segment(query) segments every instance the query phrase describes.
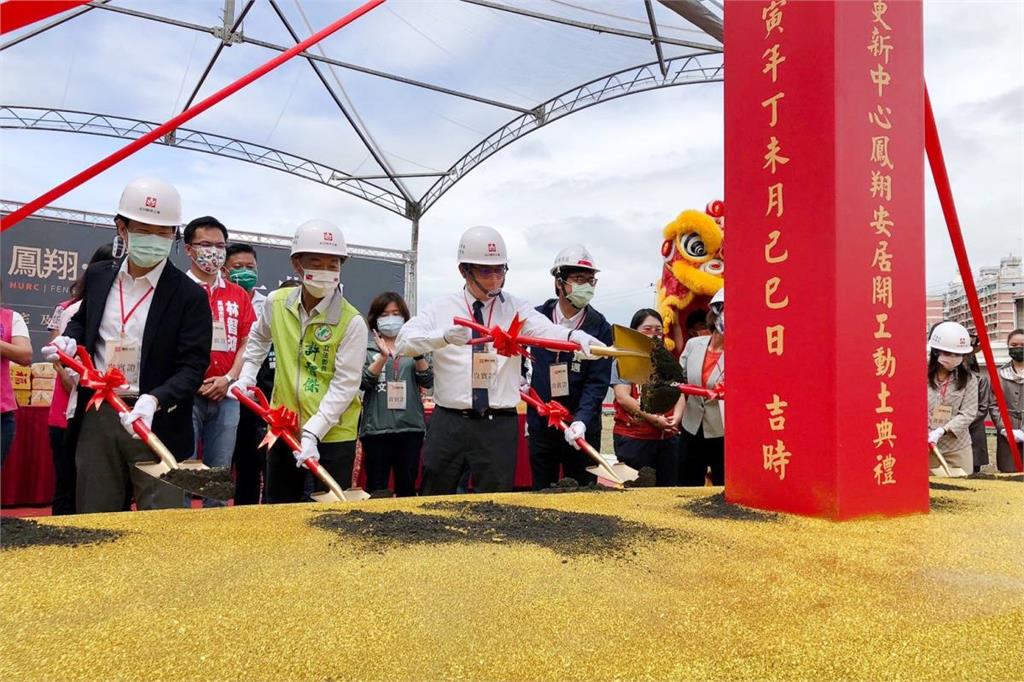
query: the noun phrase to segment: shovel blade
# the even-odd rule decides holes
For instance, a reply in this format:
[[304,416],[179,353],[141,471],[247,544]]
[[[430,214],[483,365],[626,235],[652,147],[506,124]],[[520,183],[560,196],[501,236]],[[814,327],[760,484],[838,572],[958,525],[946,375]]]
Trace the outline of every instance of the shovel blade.
[[328,490],[323,492],[314,492],[311,496],[314,501],[320,503],[331,503],[343,501],[343,500],[333,493],[334,492]]
[[150,476],[158,478],[167,473],[170,469],[165,463],[161,461],[153,462],[137,463],[135,467]]
[[642,384],[649,380],[652,370],[651,358],[652,346],[651,339],[638,331],[619,325],[613,325],[613,339],[615,347],[623,351],[630,351],[632,353],[619,355],[616,360],[620,377],[633,383]]
[[948,474],[940,467],[930,469],[931,476],[936,477],[945,477],[954,478],[967,477],[968,473],[960,467],[950,467]]
[[343,491],[345,501],[350,502],[356,502],[371,499],[370,495],[360,488],[351,488]]

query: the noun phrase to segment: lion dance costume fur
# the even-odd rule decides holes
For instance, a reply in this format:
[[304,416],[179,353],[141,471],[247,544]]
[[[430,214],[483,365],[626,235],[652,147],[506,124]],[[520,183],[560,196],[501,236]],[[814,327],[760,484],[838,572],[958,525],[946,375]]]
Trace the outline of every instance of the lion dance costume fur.
[[693,209],[684,211],[663,229],[664,241],[662,246],[663,268],[657,291],[657,308],[663,318],[666,347],[677,356],[681,353],[687,339],[686,320],[694,311],[707,310],[709,300],[724,284],[724,205],[720,200],[709,203],[704,213]]

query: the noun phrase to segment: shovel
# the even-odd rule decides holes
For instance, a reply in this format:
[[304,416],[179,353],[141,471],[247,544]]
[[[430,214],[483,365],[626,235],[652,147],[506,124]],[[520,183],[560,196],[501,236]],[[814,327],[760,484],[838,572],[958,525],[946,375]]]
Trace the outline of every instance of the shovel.
[[940,463],[940,467],[934,468],[930,468],[930,475],[938,477],[940,476],[951,477],[967,477],[968,473],[959,467],[950,467],[944,457],[935,445],[929,444],[930,450],[936,457]]
[[[61,351],[57,352],[59,361],[80,375],[80,385],[94,390],[95,394],[86,407],[98,409],[104,401],[120,414],[130,413],[130,409],[120,396],[115,393],[116,389],[126,384],[123,374],[116,368],[102,374],[95,368],[91,359],[83,347],[78,347],[77,352],[78,358],[70,356]],[[190,459],[179,463],[155,433],[140,418],[131,423],[133,429],[143,443],[157,455],[158,461],[151,463],[137,463],[136,467],[148,475],[158,479],[171,470],[208,470],[209,468],[198,460]],[[208,493],[181,488],[190,493],[213,499],[227,500]],[[169,481],[164,481],[176,487],[183,487]]]
[[[622,489],[625,482],[636,480],[640,473],[633,468],[618,461],[611,455],[611,461],[595,449],[583,438],[578,438],[575,442],[597,465],[586,470],[598,477],[598,482],[607,487]],[[548,418],[549,425],[563,432],[568,428],[565,421],[570,415],[567,409],[557,401],[553,400],[547,403],[541,400],[535,390],[531,388],[528,392],[524,391],[520,392],[522,399],[535,408],[540,415]]]
[[[483,336],[470,340],[469,344],[493,343],[498,354],[511,357],[519,355],[530,357],[527,346],[533,346],[555,351],[575,352],[581,350],[581,345],[574,341],[525,336],[518,334],[523,324],[517,313],[507,331],[498,326],[489,328],[472,320],[456,317],[453,322],[479,332]],[[651,372],[651,340],[639,332],[616,324],[613,328],[614,346],[591,346],[590,351],[595,356],[618,358],[620,375],[635,383],[641,383],[647,380]]]
[[[262,444],[269,448],[278,438],[282,439],[290,450],[295,451],[302,449],[294,434],[297,424],[297,414],[283,407],[271,408],[263,392],[257,388],[249,388],[250,392],[255,396],[255,400],[240,389],[235,387],[231,392],[240,402],[268,423],[268,433]],[[320,480],[327,488],[327,492],[314,492],[311,497],[318,502],[353,502],[369,499],[370,495],[358,488],[343,489],[328,471],[319,465],[315,459],[305,459],[302,464]]]

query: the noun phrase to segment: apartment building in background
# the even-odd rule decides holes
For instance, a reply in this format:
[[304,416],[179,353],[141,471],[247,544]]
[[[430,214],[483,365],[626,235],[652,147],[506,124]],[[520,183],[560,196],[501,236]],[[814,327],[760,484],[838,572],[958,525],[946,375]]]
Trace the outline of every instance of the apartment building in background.
[[[1024,271],[1021,257],[1011,255],[1002,258],[998,266],[988,266],[980,268],[976,280],[979,300],[987,331],[992,342],[996,363],[1001,364],[1007,361],[1006,338],[1010,331],[1024,324]],[[958,322],[974,333],[975,327],[962,282],[959,278],[949,284],[943,296],[943,318]],[[929,298],[929,320],[931,315],[931,299]]]

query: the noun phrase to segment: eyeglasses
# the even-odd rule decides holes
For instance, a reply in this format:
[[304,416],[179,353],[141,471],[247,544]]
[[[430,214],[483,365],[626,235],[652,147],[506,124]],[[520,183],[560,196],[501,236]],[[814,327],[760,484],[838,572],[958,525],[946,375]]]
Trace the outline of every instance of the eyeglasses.
[[506,265],[498,265],[496,266],[475,266],[473,269],[474,274],[483,277],[501,276],[505,275],[508,269]]
[[225,249],[227,245],[225,241],[218,242],[201,241],[197,242],[194,242],[190,245],[194,247],[205,248],[214,248]]
[[175,233],[174,228],[171,227],[131,224],[126,227],[128,234],[146,235],[150,235],[162,237],[170,239],[174,237]]
[[583,274],[573,274],[565,278],[565,281],[572,284],[576,284],[580,285],[587,284],[594,286],[599,281],[596,277]]

